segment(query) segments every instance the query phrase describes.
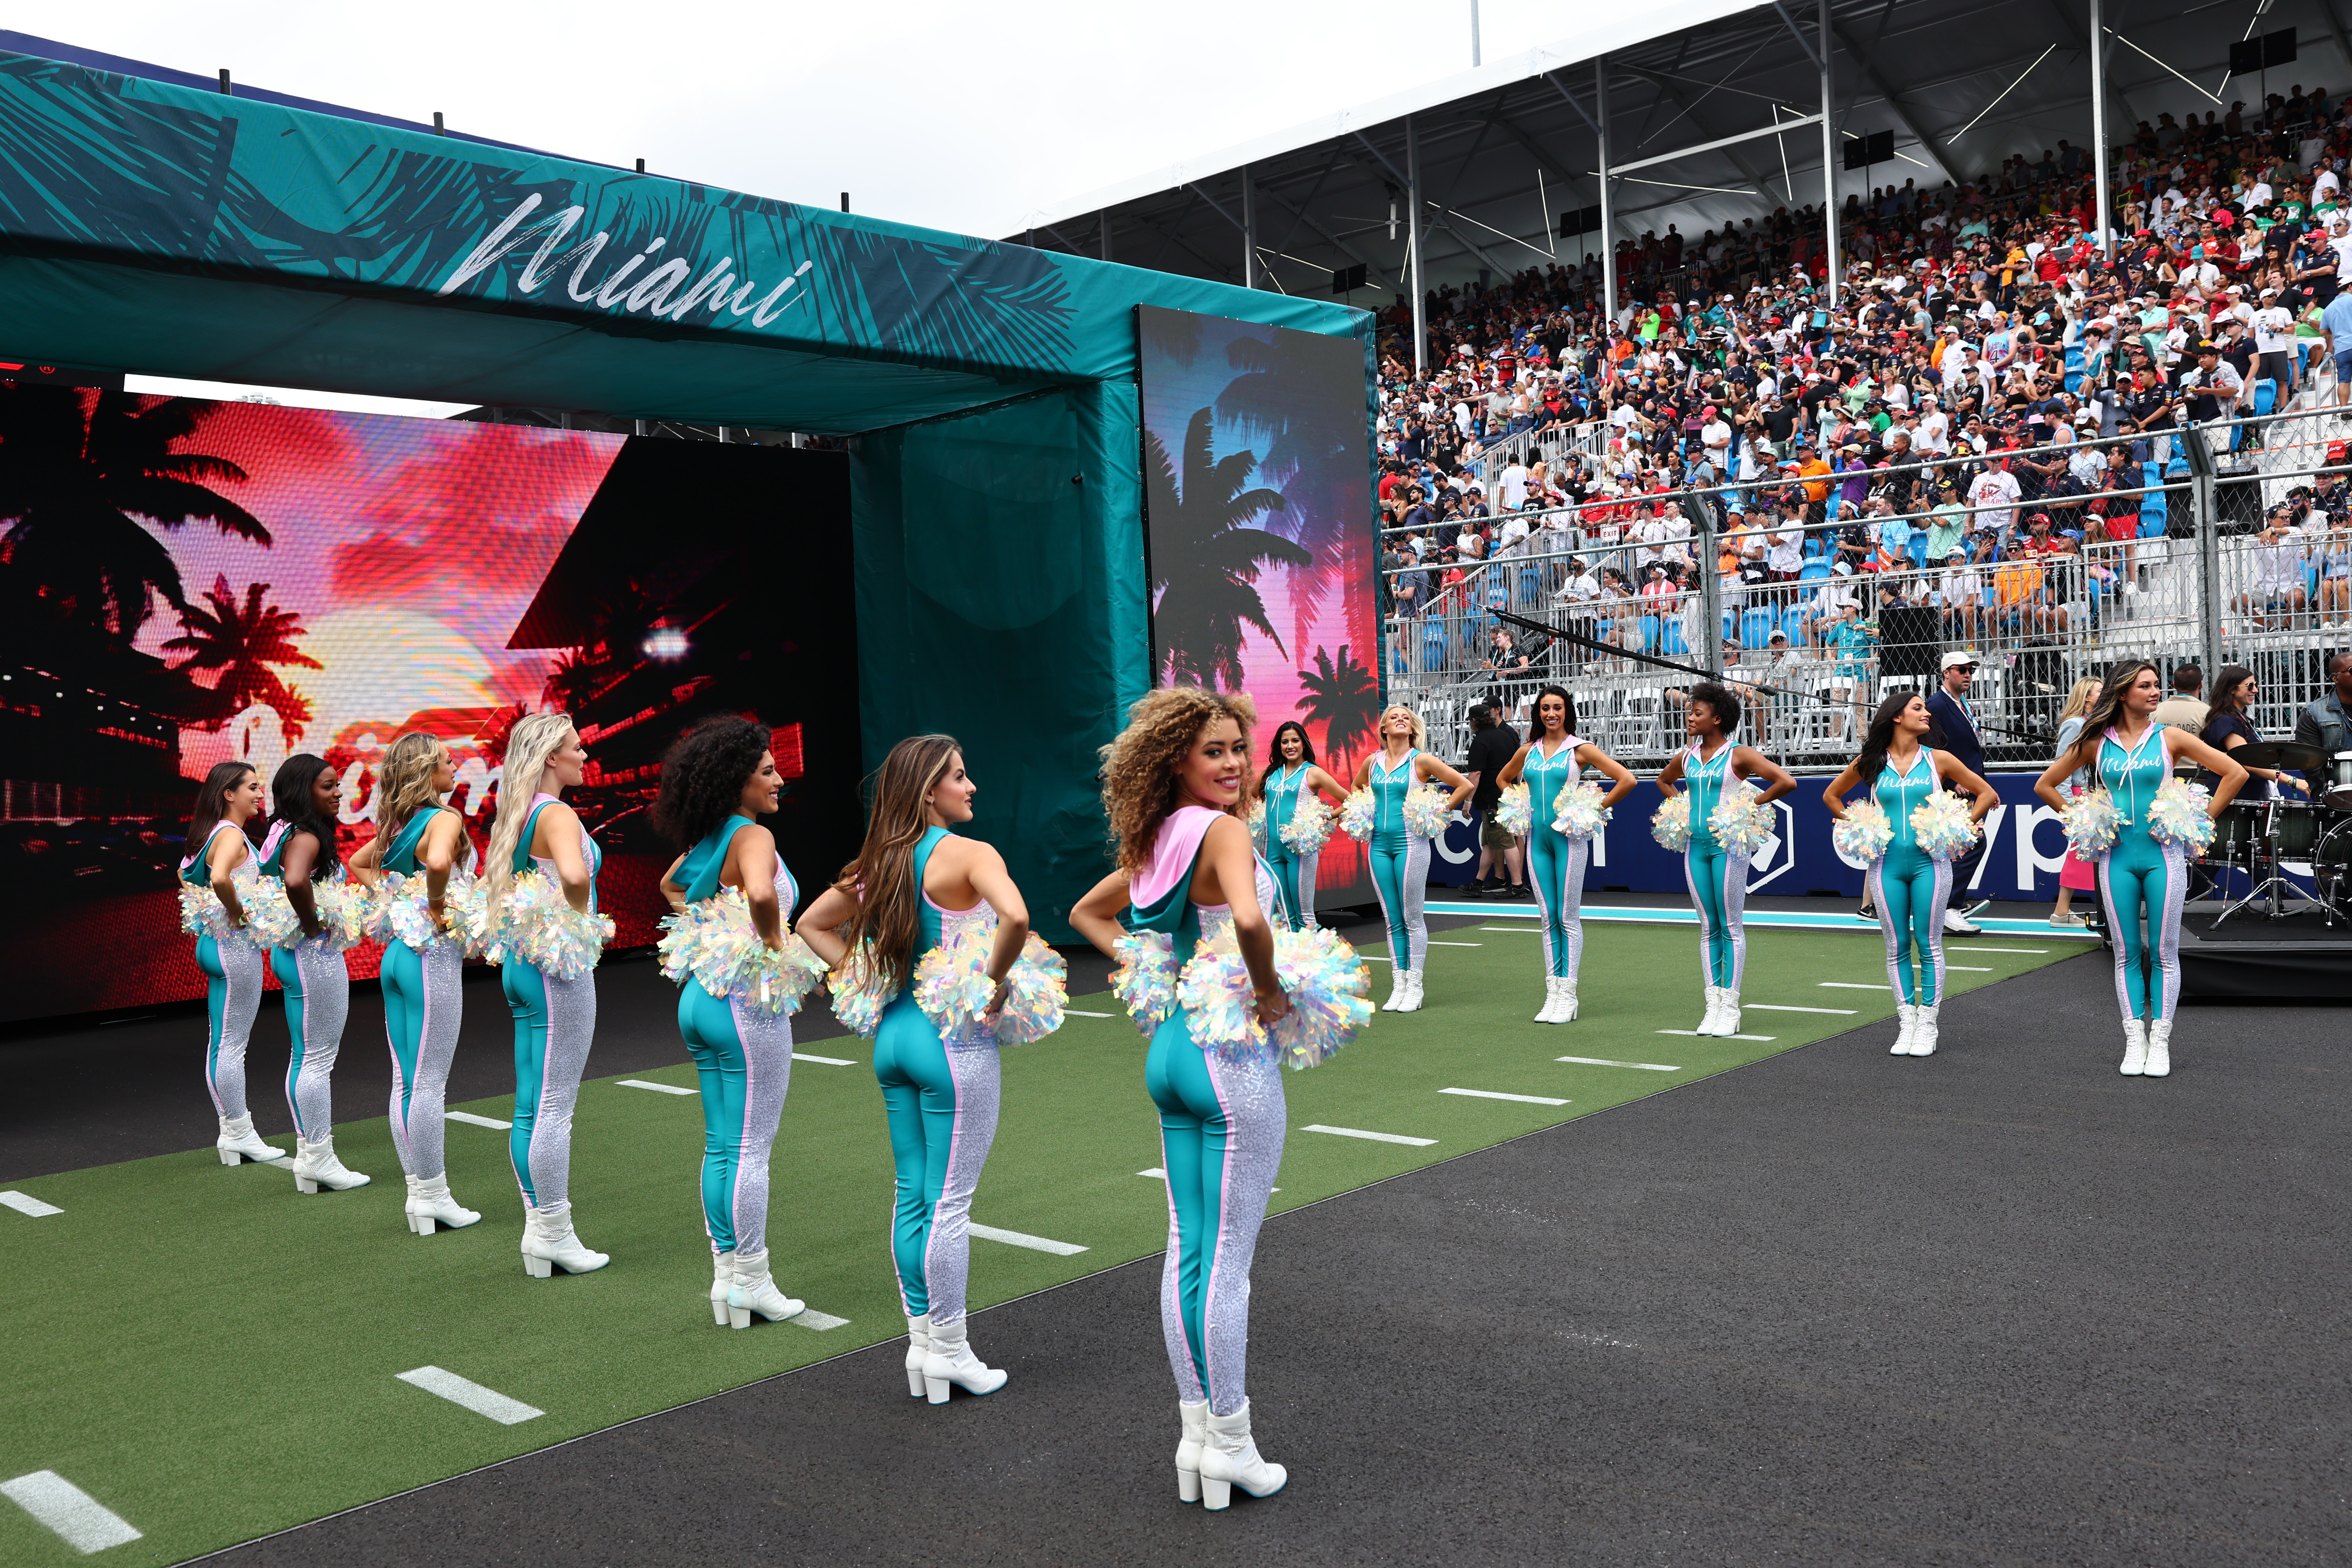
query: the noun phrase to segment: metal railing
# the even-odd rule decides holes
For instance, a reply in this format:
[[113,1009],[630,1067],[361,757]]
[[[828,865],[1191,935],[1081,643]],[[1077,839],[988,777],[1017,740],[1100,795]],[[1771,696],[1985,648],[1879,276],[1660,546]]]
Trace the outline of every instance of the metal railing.
[[[1727,511],[1788,489],[1786,479],[1599,500],[1527,517],[1527,539],[1454,573],[1428,564],[1384,570],[1389,584],[1428,584],[1427,605],[1383,620],[1389,699],[1415,706],[1447,755],[1466,749],[1470,705],[1495,698],[1523,732],[1537,688],[1557,682],[1575,693],[1581,732],[1629,763],[1658,763],[1680,746],[1684,696],[1699,679],[1725,679],[1750,708],[1742,736],[1789,764],[1824,765],[1849,759],[1875,703],[1895,687],[1932,688],[1945,650],[1972,649],[1979,662],[1971,700],[1990,760],[2010,765],[2047,760],[2070,688],[2121,658],[2148,658],[2168,680],[2178,664],[2243,664],[2256,673],[2260,695],[2250,717],[2267,734],[2291,734],[2297,713],[2326,690],[2328,653],[2352,647],[2352,525],[2264,531],[2264,514],[2321,474],[2352,474],[2340,444],[2352,426],[2332,408],[2301,407],[2262,417],[2216,421],[2137,444],[2136,538],[2108,538],[2089,506],[2108,497],[2067,495],[1940,510],[1942,521],[2011,512],[1965,534],[1976,554],[1961,566],[1924,564],[1918,549],[1877,557],[1886,570],[1838,571],[1838,535],[1857,519],[1880,533],[1923,532],[1937,517],[1871,500],[1816,505],[1803,521],[1777,515],[1753,535],[1726,534]],[[1660,559],[1707,566],[1730,540],[1765,552],[1763,579],[1704,568],[1688,589],[1645,579]],[[2079,529],[2081,541],[2027,549],[2026,513],[2048,510],[2055,534]],[[1634,537],[1627,518],[1644,505],[1664,524]],[[1933,458],[1924,471],[1969,460]],[[2130,440],[2085,443],[2104,452]]]

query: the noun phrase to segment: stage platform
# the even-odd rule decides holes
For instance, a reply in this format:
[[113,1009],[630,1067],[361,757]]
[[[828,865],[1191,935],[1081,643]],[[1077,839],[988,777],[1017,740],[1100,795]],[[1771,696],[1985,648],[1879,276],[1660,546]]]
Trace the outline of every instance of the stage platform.
[[2305,902],[2301,911],[2275,921],[2251,908],[2232,915],[2215,931],[2214,922],[2225,905],[2192,904],[2183,914],[2181,936],[2182,990],[2191,999],[2231,1000],[2280,999],[2308,1003],[2352,1002],[2352,927],[2325,925],[2316,907]]

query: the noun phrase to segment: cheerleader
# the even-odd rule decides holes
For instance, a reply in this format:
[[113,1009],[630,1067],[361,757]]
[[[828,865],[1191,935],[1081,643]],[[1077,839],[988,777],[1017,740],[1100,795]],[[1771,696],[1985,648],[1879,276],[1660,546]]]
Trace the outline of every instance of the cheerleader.
[[1343,805],[1347,791],[1335,777],[1317,765],[1313,746],[1303,726],[1297,721],[1284,721],[1276,732],[1265,772],[1259,777],[1255,790],[1264,807],[1264,854],[1281,899],[1282,913],[1295,930],[1316,929],[1315,903],[1320,847],[1298,849],[1283,840],[1282,833],[1312,791]]
[[1382,750],[1358,764],[1354,788],[1371,790],[1375,813],[1367,861],[1383,912],[1391,948],[1392,991],[1382,1010],[1416,1011],[1423,1003],[1423,966],[1428,941],[1423,908],[1430,853],[1430,838],[1411,830],[1404,818],[1404,801],[1410,791],[1425,782],[1443,782],[1452,792],[1444,805],[1449,812],[1462,808],[1474,788],[1457,771],[1425,751],[1426,731],[1417,712],[1401,704],[1385,710],[1379,723]]
[[1734,780],[1760,778],[1769,782],[1757,802],[1766,805],[1795,788],[1794,777],[1753,748],[1733,742],[1742,715],[1739,698],[1719,682],[1703,681],[1691,688],[1685,710],[1689,747],[1667,762],[1655,781],[1661,792],[1674,798],[1678,782],[1688,797],[1689,840],[1685,851],[1686,879],[1700,922],[1706,1007],[1697,1036],[1736,1036],[1740,1023],[1739,996],[1745,963],[1744,907],[1749,852],[1720,841],[1709,819]]
[[446,1089],[461,1025],[463,949],[447,931],[447,890],[453,874],[471,850],[459,814],[443,804],[456,782],[454,761],[438,738],[414,731],[395,739],[378,768],[375,787],[376,834],[352,859],[352,874],[375,887],[386,874],[421,881],[427,927],[405,931],[385,931],[380,976],[393,1072],[388,1122],[407,1184],[404,1216],[413,1234],[430,1237],[441,1225],[458,1229],[478,1222],[480,1214],[459,1205],[450,1194],[445,1161]]
[[332,1147],[331,1080],[349,1007],[349,971],[342,949],[331,939],[318,914],[317,886],[341,877],[336,825],[342,795],[340,779],[324,758],[298,752],[282,763],[272,781],[273,817],[260,852],[260,874],[279,879],[299,924],[300,937],[271,950],[270,964],[281,984],[291,1046],[286,1095],[295,1121],[297,1148],[293,1169],[298,1192],[315,1194],[321,1187],[340,1192],[369,1184],[371,1177],[344,1168]]
[[1948,846],[1939,853],[1923,846],[1912,816],[1948,783],[1972,797],[1968,820],[1979,826],[2000,797],[1990,785],[1950,753],[1923,744],[1934,722],[1920,694],[1905,689],[1889,695],[1875,711],[1858,755],[1824,791],[1823,800],[1834,823],[1846,821],[1847,795],[1858,786],[1869,790],[1868,800],[1884,814],[1891,835],[1865,872],[1867,894],[1885,938],[1890,984],[1898,1004],[1898,1034],[1889,1054],[1926,1057],[1937,1049],[1939,1004],[1945,993],[1942,915],[1952,891],[1953,864]]
[[2164,694],[2157,668],[2147,660],[2124,660],[2113,665],[2074,743],[2064,749],[2036,781],[2035,794],[2063,814],[2071,805],[2058,786],[2079,768],[2091,769],[2097,787],[2109,795],[2120,822],[2112,847],[2095,858],[2116,963],[2116,984],[2126,1045],[2119,1070],[2126,1076],[2168,1077],[2170,1037],[2179,984],[2179,924],[2186,890],[2187,850],[2181,843],[2160,841],[2152,831],[2151,808],[2176,760],[2192,760],[2219,778],[2205,812],[2217,818],[2249,777],[2243,765],[2187,731],[2155,723],[2152,717]]
[[[746,1329],[753,1313],[772,1322],[800,1313],[805,1302],[784,1295],[772,1281],[766,1237],[772,1149],[789,1088],[793,1044],[792,1016],[714,994],[690,973],[683,979],[677,1025],[698,1070],[706,1128],[699,1194],[714,1261],[709,1300],[715,1323]],[[662,891],[675,910],[717,897],[723,887],[740,889],[759,940],[771,951],[782,951],[798,889],[780,858],[773,835],[755,819],[778,808],[782,785],[770,748],[771,730],[744,717],[724,716],[706,721],[681,736],[662,763],[660,793],[652,813],[652,826],[685,849],[662,879]]]
[[[527,1273],[544,1279],[557,1268],[575,1275],[603,1268],[610,1257],[585,1247],[573,1232],[568,1186],[573,1109],[595,1029],[597,999],[593,970],[569,980],[547,973],[509,949],[501,963],[501,986],[515,1022],[517,1087],[509,1154],[526,1208],[526,1228],[520,1246]],[[581,783],[588,756],[568,715],[541,712],[520,720],[509,738],[485,869],[487,908],[499,910],[517,875],[537,868],[575,912],[593,913],[601,850],[560,793]]]
[[[1250,1276],[1256,1238],[1282,1158],[1286,1113],[1279,1065],[1268,1056],[1238,1063],[1195,1042],[1181,1004],[1152,1032],[1144,1084],[1160,1112],[1171,1221],[1160,1300],[1163,1333],[1179,1394],[1182,1436],[1175,1457],[1181,1499],[1224,1509],[1234,1485],[1257,1498],[1285,1486],[1287,1471],[1261,1458],[1254,1441],[1245,1384]],[[1177,687],[1151,691],[1130,709],[1128,726],[1104,752],[1103,801],[1118,845],[1119,868],[1079,900],[1070,924],[1113,959],[1127,927],[1169,932],[1179,969],[1202,942],[1229,929],[1250,973],[1259,1021],[1271,1025],[1291,1010],[1274,969],[1273,884],[1254,858],[1248,829],[1233,816],[1248,781],[1247,731],[1256,715],[1247,696]],[[1392,767],[1400,780],[1411,774],[1410,752]]]
[[1580,902],[1591,847],[1591,837],[1570,837],[1553,826],[1559,796],[1576,784],[1584,766],[1594,766],[1613,782],[1600,805],[1610,809],[1637,787],[1636,776],[1597,746],[1575,735],[1575,706],[1570,693],[1556,684],[1540,688],[1536,700],[1536,734],[1498,771],[1497,783],[1503,788],[1527,784],[1533,820],[1521,842],[1530,883],[1541,917],[1548,999],[1533,1021],[1547,1023],[1572,1023],[1578,1015],[1578,981],[1582,942]]
[[286,1151],[264,1143],[254,1129],[246,1097],[245,1056],[262,991],[266,961],[262,950],[243,931],[259,869],[244,828],[263,809],[264,796],[258,773],[248,763],[230,762],[215,764],[199,790],[190,816],[185,855],[179,866],[180,881],[189,889],[209,889],[219,902],[220,914],[196,928],[195,958],[207,981],[207,1040],[205,1076],[219,1124],[216,1146],[223,1164],[284,1159]]
[[972,929],[994,931],[986,973],[995,988],[987,1017],[1002,1010],[1009,974],[1030,931],[1025,904],[993,847],[951,833],[950,826],[972,821],[975,787],[954,739],[934,733],[902,740],[885,757],[861,853],[800,922],[803,939],[837,972],[854,951],[850,969],[860,984],[891,995],[875,1033],[874,1070],[881,1087],[896,1175],[892,1256],[910,1337],[906,1366],[909,1394],[945,1405],[954,1385],[982,1396],[1003,1387],[1008,1373],[985,1364],[969,1347],[966,1314],[971,1208],[998,1120],[1001,1070],[992,1026],[976,1026],[945,1037],[914,999],[912,979],[921,957]]

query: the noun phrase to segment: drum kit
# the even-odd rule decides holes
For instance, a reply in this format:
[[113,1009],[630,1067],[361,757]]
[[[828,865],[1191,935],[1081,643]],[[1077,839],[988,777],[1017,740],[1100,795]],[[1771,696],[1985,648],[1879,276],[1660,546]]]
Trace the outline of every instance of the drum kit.
[[2252,887],[2214,919],[2214,929],[2241,910],[2266,903],[2260,912],[2272,921],[2304,911],[2287,907],[2290,899],[2302,903],[2305,892],[2288,874],[2306,874],[2324,923],[2332,927],[2352,923],[2352,750],[2328,756],[2318,748],[2293,742],[2263,742],[2242,746],[2229,754],[2243,765],[2305,774],[2327,767],[2326,786],[2309,797],[2277,790],[2266,798],[2233,800],[2216,822],[2216,837],[2204,856],[2209,869],[2234,868],[2247,878]]

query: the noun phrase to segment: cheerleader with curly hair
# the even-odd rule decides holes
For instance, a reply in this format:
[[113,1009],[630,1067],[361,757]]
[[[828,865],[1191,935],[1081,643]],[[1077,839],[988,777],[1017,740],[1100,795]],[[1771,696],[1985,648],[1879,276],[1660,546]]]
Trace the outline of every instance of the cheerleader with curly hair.
[[[1151,1033],[1144,1084],[1160,1114],[1171,1221],[1160,1301],[1163,1335],[1179,1394],[1182,1436],[1175,1457],[1181,1498],[1223,1509],[1234,1486],[1260,1498],[1281,1489],[1287,1473],[1257,1453],[1245,1384],[1250,1278],[1256,1239],[1282,1158],[1286,1112],[1279,1063],[1264,1054],[1237,1060],[1198,1044],[1181,1003]],[[1118,845],[1118,868],[1073,908],[1070,923],[1108,956],[1129,929],[1167,932],[1180,969],[1203,942],[1230,931],[1255,989],[1258,1020],[1270,1025],[1290,1012],[1291,1004],[1276,977],[1271,910],[1277,896],[1235,811],[1249,780],[1248,731],[1256,715],[1248,697],[1184,687],[1151,691],[1130,709],[1127,728],[1104,750],[1103,800]]]
[[246,904],[258,878],[258,868],[245,826],[265,808],[260,775],[248,763],[228,762],[215,764],[199,788],[191,814],[179,879],[189,889],[208,889],[219,904],[219,915],[196,932],[195,951],[198,966],[207,977],[205,1083],[218,1117],[217,1150],[224,1164],[283,1160],[286,1151],[265,1143],[254,1128],[246,1096],[245,1057],[262,992],[267,956],[244,931],[247,917]]
[[1301,849],[1286,841],[1282,833],[1297,816],[1302,804],[1318,794],[1335,806],[1344,803],[1347,789],[1332,775],[1318,765],[1313,745],[1301,723],[1288,719],[1276,727],[1264,773],[1255,782],[1255,794],[1265,808],[1264,856],[1276,883],[1284,915],[1295,929],[1307,930],[1316,928],[1315,902],[1320,847]]
[[1451,792],[1444,809],[1460,810],[1475,787],[1458,772],[1426,750],[1426,729],[1417,712],[1399,703],[1383,711],[1378,726],[1382,750],[1363,759],[1355,772],[1354,788],[1371,790],[1374,807],[1372,832],[1368,844],[1368,862],[1389,935],[1393,991],[1382,1009],[1415,1012],[1423,1004],[1423,968],[1428,941],[1423,910],[1432,839],[1413,830],[1405,819],[1404,804],[1409,793],[1423,783],[1443,783]]
[[281,984],[291,1046],[286,1093],[296,1128],[297,1150],[293,1168],[298,1192],[342,1191],[369,1184],[371,1176],[344,1168],[334,1152],[331,1082],[348,1015],[350,979],[343,950],[327,941],[317,910],[317,886],[341,874],[335,828],[342,795],[340,779],[326,760],[310,753],[295,753],[281,763],[272,782],[273,818],[260,851],[260,874],[280,879],[300,926],[300,940],[271,950],[270,963]]
[[[861,852],[799,922],[803,939],[830,965],[866,987],[890,996],[875,1034],[874,1068],[882,1090],[896,1178],[892,1256],[910,1335],[906,1368],[910,1394],[945,1405],[954,1385],[982,1395],[1003,1387],[1008,1373],[985,1364],[970,1348],[967,1316],[971,1209],[997,1123],[1001,1077],[992,1022],[1006,1000],[1006,983],[1031,929],[1025,903],[994,847],[950,830],[973,819],[976,789],[957,741],[941,733],[902,739],[883,761]],[[993,932],[986,974],[995,986],[985,1021],[945,1036],[916,1002],[911,981],[924,954],[953,943],[967,929]]]
[[[713,994],[691,973],[682,981],[677,1026],[698,1069],[706,1130],[699,1194],[714,1260],[709,1299],[715,1322],[744,1329],[753,1313],[772,1322],[800,1313],[805,1302],[784,1295],[772,1282],[767,1242],[771,1153],[789,1088],[793,1047],[791,1015],[747,1008],[741,1001]],[[770,832],[756,818],[777,811],[782,789],[766,726],[731,714],[707,720],[682,735],[665,757],[652,825],[684,850],[663,877],[661,889],[675,910],[718,897],[723,888],[741,889],[755,931],[768,950],[781,952],[798,891]]]
[[1736,1036],[1740,1023],[1739,997],[1745,965],[1744,902],[1750,855],[1747,849],[1720,841],[1710,819],[1726,795],[1743,778],[1765,780],[1767,785],[1756,798],[1761,805],[1794,790],[1795,778],[1759,751],[1734,742],[1742,717],[1739,697],[1720,682],[1702,681],[1692,688],[1685,710],[1689,746],[1666,763],[1654,783],[1670,799],[1679,792],[1688,795],[1689,842],[1684,852],[1687,882],[1700,922],[1706,1011],[1695,1035]]
[[386,935],[380,970],[387,1042],[393,1064],[389,1127],[409,1187],[404,1210],[412,1233],[430,1237],[442,1226],[458,1229],[478,1223],[480,1214],[459,1205],[450,1194],[445,1159],[445,1095],[462,1020],[463,948],[447,931],[447,892],[452,877],[472,852],[460,815],[444,803],[456,784],[455,763],[446,744],[436,736],[415,731],[396,738],[376,771],[376,834],[352,859],[352,873],[373,883],[388,875],[421,881],[430,929],[416,935],[421,950],[397,932]]
[[1568,837],[1554,822],[1559,795],[1577,783],[1583,768],[1592,766],[1612,779],[1612,786],[1600,804],[1611,809],[1638,786],[1635,775],[1595,744],[1575,735],[1576,708],[1566,689],[1549,684],[1540,689],[1536,699],[1536,733],[1499,771],[1496,781],[1505,789],[1524,782],[1528,789],[1533,818],[1522,841],[1530,883],[1541,917],[1548,998],[1534,1022],[1572,1023],[1578,1016],[1578,985],[1582,943],[1580,902],[1591,848],[1591,837]]

